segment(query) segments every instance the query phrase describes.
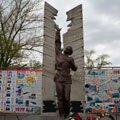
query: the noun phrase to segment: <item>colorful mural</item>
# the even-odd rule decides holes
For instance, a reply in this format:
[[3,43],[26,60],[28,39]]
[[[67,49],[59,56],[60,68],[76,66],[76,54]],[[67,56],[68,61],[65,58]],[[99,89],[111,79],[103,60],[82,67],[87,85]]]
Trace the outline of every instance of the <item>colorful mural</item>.
[[[40,70],[0,70],[0,112],[19,113],[37,113],[39,114],[41,109],[42,103],[42,71]],[[85,95],[86,101],[86,106],[85,111],[89,113],[111,112],[120,112],[120,70],[116,69],[107,69],[103,70],[85,70],[85,77],[86,81],[85,83],[85,87],[86,97]]]
[[42,102],[41,96],[42,90],[42,71],[40,70],[0,70],[0,112],[5,112],[27,113],[40,113],[40,110]]
[[112,70],[113,69],[108,69],[106,70],[86,70],[85,73],[85,77],[86,81],[85,86],[86,97],[85,95],[86,101],[86,106],[85,111],[89,113],[93,113],[108,112],[120,112],[120,70],[116,69]]

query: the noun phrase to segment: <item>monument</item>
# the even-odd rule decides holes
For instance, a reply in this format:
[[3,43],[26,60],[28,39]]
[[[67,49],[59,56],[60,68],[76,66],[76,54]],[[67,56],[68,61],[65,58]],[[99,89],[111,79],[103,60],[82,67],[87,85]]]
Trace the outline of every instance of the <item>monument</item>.
[[[76,7],[67,12],[67,21],[71,21],[71,22],[68,26],[69,28],[67,32],[63,35],[63,39],[64,47],[69,46],[71,46],[73,49],[73,54],[72,56],[75,61],[76,65],[78,66],[78,70],[74,74],[72,77],[72,81],[71,98],[71,111],[74,112],[84,112],[84,104],[85,98],[84,100],[85,95],[84,90],[84,52],[83,34],[82,9],[82,5],[80,5]],[[44,34],[43,53],[43,65],[42,84],[42,93],[43,107],[42,111],[43,113],[52,114],[52,113],[56,114],[57,108],[56,104],[56,100],[55,93],[56,93],[55,84],[53,81],[55,74],[55,37],[56,33],[55,28],[55,15],[56,17],[58,12],[57,9],[56,9],[46,2],[45,1],[44,16]]]

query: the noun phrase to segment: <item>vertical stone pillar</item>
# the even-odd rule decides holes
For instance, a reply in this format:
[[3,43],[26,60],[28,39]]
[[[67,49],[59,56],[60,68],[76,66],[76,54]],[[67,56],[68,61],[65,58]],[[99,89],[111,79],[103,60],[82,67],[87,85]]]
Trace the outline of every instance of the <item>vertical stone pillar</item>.
[[[44,33],[43,50],[43,66],[42,70],[43,68],[42,77],[42,97],[44,105],[43,106],[43,112],[52,112],[54,108],[53,106],[54,106],[53,104],[55,100],[55,88],[53,80],[54,79],[55,71],[55,37],[56,33],[55,28],[55,24],[54,19],[55,21],[55,16],[57,15],[58,11],[46,2],[45,1],[44,12]],[[53,107],[53,109],[51,108]]]
[[67,15],[67,21],[71,21],[71,22],[68,26],[69,28],[67,32],[63,35],[64,48],[68,46],[72,46],[73,50],[73,54],[72,57],[74,58],[75,62],[78,67],[78,69],[74,74],[72,77],[72,86],[71,95],[71,99],[73,110],[71,111],[82,112],[84,109],[81,108],[81,104],[83,108],[84,106],[85,97],[84,82],[85,81],[84,74],[84,50],[83,33],[83,24],[82,9],[82,5],[80,5],[72,9],[66,13]]

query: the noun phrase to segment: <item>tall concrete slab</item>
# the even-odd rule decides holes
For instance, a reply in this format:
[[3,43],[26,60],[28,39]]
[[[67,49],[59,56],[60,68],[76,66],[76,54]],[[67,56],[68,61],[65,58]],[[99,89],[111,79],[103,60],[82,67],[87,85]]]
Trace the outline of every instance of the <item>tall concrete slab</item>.
[[63,39],[64,47],[71,46],[72,46],[74,52],[73,53],[72,57],[74,58],[75,62],[78,67],[78,69],[74,74],[72,77],[72,81],[71,96],[71,101],[82,102],[82,107],[84,107],[85,96],[84,83],[85,80],[84,75],[84,50],[83,33],[83,24],[82,9],[82,5],[80,5],[72,9],[66,13],[67,15],[67,21],[71,21],[69,25],[67,26],[69,27],[67,32],[63,35]]
[[55,99],[55,89],[53,79],[54,79],[55,71],[55,33],[56,35],[55,26],[55,16],[57,16],[58,11],[49,4],[46,2],[45,1],[44,12],[44,33],[43,50],[43,65],[42,80],[43,80],[42,83],[42,97],[43,101],[50,101],[50,100],[54,101]]

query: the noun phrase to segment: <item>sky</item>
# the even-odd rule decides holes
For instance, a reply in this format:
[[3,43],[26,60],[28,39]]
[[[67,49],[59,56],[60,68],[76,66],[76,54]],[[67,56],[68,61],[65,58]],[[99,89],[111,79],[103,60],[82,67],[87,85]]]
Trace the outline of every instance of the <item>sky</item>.
[[107,58],[108,61],[112,62],[112,66],[120,66],[120,24],[120,12],[119,14],[120,8],[120,0],[46,0],[46,1],[58,10],[58,16],[56,17],[56,21],[59,26],[62,27],[62,33],[65,33],[67,29],[67,25],[70,23],[66,22],[67,15],[66,17],[66,12],[75,7],[81,4],[83,5],[83,22],[84,40],[84,49],[87,50],[92,50],[92,49],[96,51],[95,57],[101,54],[107,54],[110,56],[108,60]]

